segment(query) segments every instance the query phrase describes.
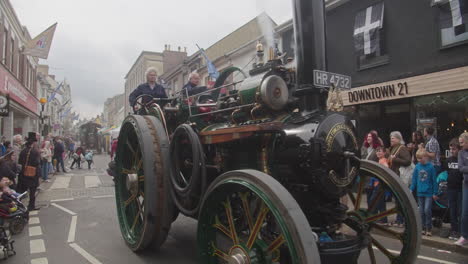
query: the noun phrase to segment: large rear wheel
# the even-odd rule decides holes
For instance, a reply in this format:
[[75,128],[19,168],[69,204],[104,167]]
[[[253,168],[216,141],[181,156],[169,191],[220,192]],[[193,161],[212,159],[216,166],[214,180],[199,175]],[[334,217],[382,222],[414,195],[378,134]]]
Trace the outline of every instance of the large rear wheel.
[[393,171],[377,163],[361,159],[359,178],[356,182],[352,190],[348,193],[349,199],[347,201],[349,209],[348,216],[344,223],[349,227],[344,227],[345,233],[354,232],[358,234],[364,234],[369,240],[369,244],[366,251],[362,252],[360,260],[372,263],[415,263],[419,250],[421,242],[421,220],[418,211],[417,205],[409,189],[399,178]]
[[320,259],[316,244],[316,241],[305,216],[294,199],[282,185],[269,175],[253,170],[240,170],[226,173],[218,178],[211,184],[206,193],[200,210],[198,226],[198,242],[200,259],[201,263],[234,263],[238,264],[257,263],[292,263],[299,264],[320,263]]
[[116,202],[119,222],[122,235],[128,246],[134,251],[139,251],[149,247],[158,248],[163,244],[166,239],[174,213],[174,208],[169,193],[169,178],[170,172],[169,142],[165,129],[159,120],[152,116],[145,116],[131,115],[124,121],[119,135],[116,160],[115,179]]

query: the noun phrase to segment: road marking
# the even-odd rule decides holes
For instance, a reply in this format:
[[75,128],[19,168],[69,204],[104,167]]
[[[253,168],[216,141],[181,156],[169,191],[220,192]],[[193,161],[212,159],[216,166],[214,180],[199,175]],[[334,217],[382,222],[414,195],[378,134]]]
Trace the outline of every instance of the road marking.
[[96,196],[90,197],[95,199],[106,198],[113,198],[116,196],[112,195],[103,195],[99,196]]
[[29,227],[29,235],[30,237],[34,236],[38,236],[42,235],[42,233],[41,226],[32,226],[34,227]]
[[54,203],[55,202],[71,201],[75,199],[73,198],[66,198],[62,199],[58,199],[52,200],[50,202]]
[[38,215],[39,210],[38,212],[38,210],[34,211],[30,211],[29,214],[31,216]]
[[[427,260],[429,261],[438,263],[443,264],[458,264],[453,262],[438,259],[424,256],[420,255],[419,254],[417,258]],[[398,251],[387,249],[390,252],[395,254],[399,254],[402,252]],[[373,249],[378,249],[377,247],[373,246]]]
[[75,243],[71,243],[70,246],[87,260],[92,264],[102,264],[102,263],[87,252],[78,245]]
[[67,242],[70,243],[75,241],[76,228],[77,224],[77,216],[75,215],[73,215],[72,218],[69,231],[68,240]]
[[76,215],[76,213],[66,208],[55,203],[51,203],[51,205],[52,205],[71,215]]
[[58,176],[54,178],[56,179],[55,180],[49,189],[63,189],[68,188],[71,180],[71,177],[67,176],[67,177],[62,176]]
[[33,240],[30,240],[30,253],[33,254],[38,253],[42,253],[46,251],[43,239],[37,239]]
[[35,258],[37,259],[32,259],[31,262],[31,264],[48,264],[48,259],[46,258]]
[[100,184],[101,186],[101,182],[98,176],[85,176],[85,188],[94,188],[99,186]]
[[31,217],[29,220],[29,225],[37,224],[41,224],[40,223],[39,217]]

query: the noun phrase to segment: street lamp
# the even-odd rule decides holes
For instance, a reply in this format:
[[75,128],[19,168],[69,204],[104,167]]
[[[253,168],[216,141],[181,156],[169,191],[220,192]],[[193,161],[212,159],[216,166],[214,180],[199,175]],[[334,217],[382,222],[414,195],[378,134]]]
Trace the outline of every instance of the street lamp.
[[41,134],[44,136],[45,135],[44,130],[44,118],[43,114],[44,110],[44,107],[47,102],[47,99],[43,97],[42,96],[39,100],[39,101],[41,105],[40,120],[41,118]]

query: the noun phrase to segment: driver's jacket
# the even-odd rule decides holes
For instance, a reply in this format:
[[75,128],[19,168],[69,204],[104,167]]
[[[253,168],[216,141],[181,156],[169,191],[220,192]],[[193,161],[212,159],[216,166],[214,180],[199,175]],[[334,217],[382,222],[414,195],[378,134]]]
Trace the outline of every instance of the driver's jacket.
[[[154,89],[151,89],[148,83],[145,83],[140,85],[129,95],[129,102],[131,106],[134,105],[135,101],[137,97],[144,94],[152,96],[154,98],[167,98],[167,96],[164,89],[161,85],[157,84],[156,83]],[[148,99],[147,98],[143,98],[143,103],[147,103]]]

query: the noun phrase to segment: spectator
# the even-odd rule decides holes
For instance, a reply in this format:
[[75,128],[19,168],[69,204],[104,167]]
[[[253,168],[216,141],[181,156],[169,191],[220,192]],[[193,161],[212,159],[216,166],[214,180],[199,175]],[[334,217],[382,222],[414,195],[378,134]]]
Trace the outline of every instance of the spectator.
[[21,135],[17,134],[18,135],[14,135],[13,140],[13,145],[12,147],[14,152],[15,162],[18,163],[18,161],[19,155],[23,147],[23,140]]
[[433,127],[428,127],[424,129],[424,136],[426,137],[427,141],[425,148],[428,154],[429,160],[434,166],[435,169],[437,174],[439,173],[441,169],[440,158],[440,147],[438,142],[434,135],[435,131]]
[[56,167],[56,171],[57,173],[60,172],[59,167],[61,166],[62,169],[64,173],[68,172],[65,170],[63,157],[65,149],[64,148],[64,144],[63,146],[62,140],[58,139],[55,144],[54,147],[54,159],[58,160],[57,161]]
[[418,151],[420,145],[423,144],[424,144],[424,139],[422,134],[420,131],[416,131],[412,133],[412,141],[407,145],[408,149],[412,155],[412,160],[413,164],[416,164],[417,162],[416,155],[417,149]]
[[436,195],[438,191],[438,187],[436,177],[437,177],[435,169],[432,164],[433,163],[428,162],[428,156],[427,151],[421,149],[416,152],[418,163],[413,172],[412,183],[410,187],[411,191],[415,192],[418,199],[419,210],[421,215],[423,228],[422,235],[432,236],[432,199],[437,200],[438,198]]
[[72,156],[73,160],[72,165],[71,163],[70,169],[73,169],[73,167],[76,163],[79,170],[80,168],[81,170],[81,157],[83,152],[83,148],[82,147],[78,147],[75,152],[74,152]]
[[383,141],[379,136],[377,131],[376,130],[372,130],[368,133],[370,133],[374,134],[377,138],[380,145],[384,147],[385,146]]
[[0,158],[0,175],[3,177],[7,177],[12,183],[12,188],[16,188],[16,176],[18,172],[17,163],[16,165],[13,149],[9,148],[11,149],[8,149],[6,154]]
[[88,168],[89,170],[91,169],[91,165],[93,162],[93,152],[94,151],[90,150],[86,153],[85,157],[85,161],[86,160],[88,164]]
[[450,140],[449,147],[451,154],[442,165],[442,169],[447,172],[448,176],[447,183],[447,190],[449,206],[451,226],[451,232],[448,239],[458,240],[459,236],[460,226],[461,204],[462,198],[463,174],[459,171],[458,166],[458,153],[460,149],[460,146],[457,138]]
[[111,160],[113,160],[116,152],[117,151],[118,139],[116,138],[114,139],[113,139],[111,147],[111,151],[110,156],[111,156]]
[[382,146],[379,141],[377,136],[376,135],[372,133],[368,133],[361,149],[361,158],[368,160],[372,160],[373,161],[378,162],[378,159],[376,155],[376,148],[380,146]]
[[41,167],[42,179],[47,182],[50,182],[50,180],[48,179],[50,163],[52,162],[52,153],[50,147],[50,141],[44,141],[43,147],[41,149]]
[[[394,172],[400,177],[400,166],[409,166],[411,163],[411,155],[405,146],[405,143],[400,132],[396,131],[392,131],[390,135],[390,155],[388,159],[389,167]],[[392,223],[399,227],[403,227],[403,217],[399,214],[397,214],[396,222]]]
[[458,166],[459,170],[463,173],[464,180],[463,185],[462,204],[461,227],[461,235],[458,241],[455,242],[456,245],[462,246],[468,244],[468,133],[466,132],[459,137],[459,141],[461,149],[458,155]]
[[[40,153],[37,147],[37,142],[36,133],[30,132],[28,135],[26,146],[20,153],[19,162],[22,166],[22,169],[19,175],[18,182],[18,192],[22,193],[29,189],[29,195],[30,199],[29,201],[28,210],[38,210],[35,206],[36,191],[39,184],[40,170],[39,171],[40,163]],[[27,171],[26,166],[35,168],[35,174],[31,175],[26,174]]]

